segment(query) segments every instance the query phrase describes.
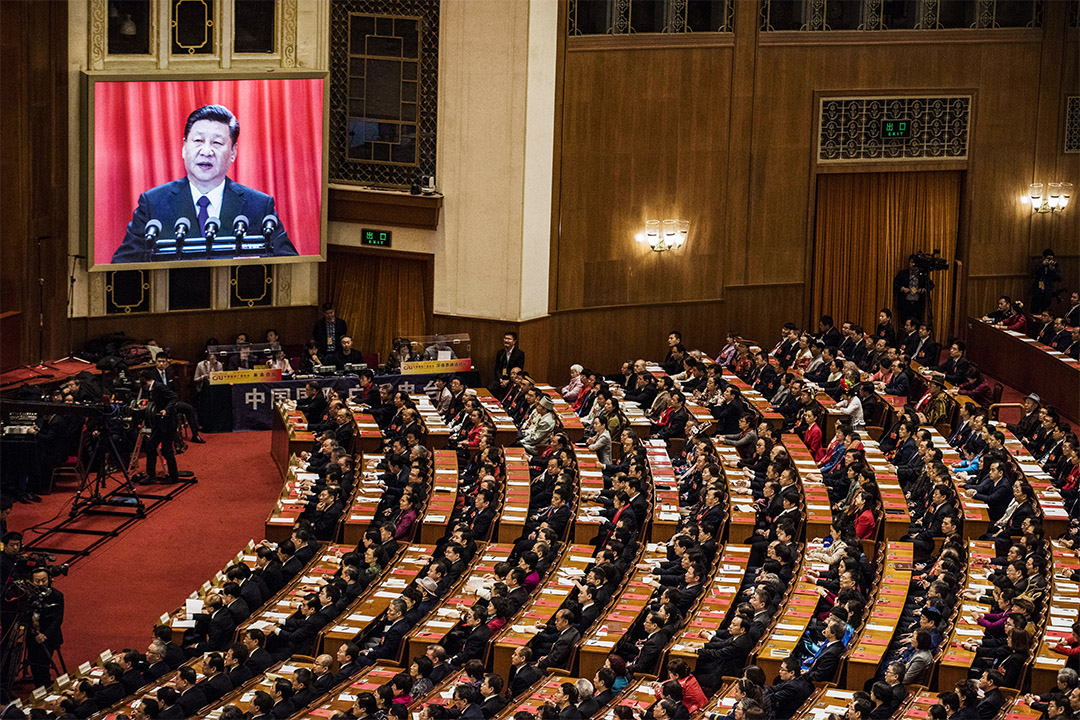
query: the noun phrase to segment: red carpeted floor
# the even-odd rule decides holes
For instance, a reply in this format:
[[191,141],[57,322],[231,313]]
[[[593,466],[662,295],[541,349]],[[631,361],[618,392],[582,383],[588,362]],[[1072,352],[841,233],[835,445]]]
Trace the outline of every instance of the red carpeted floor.
[[[188,451],[177,458],[181,470],[193,470],[200,480],[72,566],[69,576],[56,579],[55,586],[65,594],[64,657],[69,670],[97,656],[102,650],[135,647],[145,651],[153,626],[160,614],[173,610],[251,540],[264,538],[264,521],[281,490],[282,480],[270,457],[270,432],[207,435],[206,445],[191,444]],[[62,510],[64,518],[75,486],[60,486],[40,504],[16,504],[8,523],[11,530],[20,530],[51,517]]]

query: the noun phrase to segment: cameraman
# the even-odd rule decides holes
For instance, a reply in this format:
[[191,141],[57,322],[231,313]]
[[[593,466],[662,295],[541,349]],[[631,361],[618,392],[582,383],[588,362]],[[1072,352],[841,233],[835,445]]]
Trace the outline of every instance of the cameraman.
[[1037,315],[1051,306],[1055,291],[1055,285],[1062,280],[1053,249],[1044,249],[1041,261],[1037,262],[1031,274],[1032,278],[1032,297],[1029,312],[1033,315]]
[[[146,424],[150,434],[143,445],[146,455],[146,484],[152,484],[156,482],[175,483],[179,482],[178,469],[174,449],[174,445],[177,429],[176,413],[177,407],[177,395],[171,388],[161,382],[153,371],[147,370],[142,377],[148,399]],[[158,480],[156,476],[157,454],[159,446],[167,466],[169,475],[167,480]]]
[[923,322],[927,296],[934,288],[934,284],[925,270],[920,268],[915,254],[910,254],[908,267],[898,272],[894,277],[893,288],[898,314],[898,322],[902,323],[909,318]]
[[31,585],[35,588],[30,597],[31,618],[26,633],[27,649],[33,681],[37,687],[47,686],[51,680],[51,655],[59,649],[63,641],[62,626],[64,615],[64,595],[50,584],[52,579],[49,569],[42,567],[34,570],[31,576]]

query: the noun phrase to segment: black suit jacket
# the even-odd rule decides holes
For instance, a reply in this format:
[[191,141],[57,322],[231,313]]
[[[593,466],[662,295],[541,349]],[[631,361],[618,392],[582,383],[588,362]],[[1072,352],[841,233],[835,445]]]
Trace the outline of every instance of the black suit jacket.
[[[149,252],[153,247],[146,244],[145,228],[148,221],[155,219],[161,222],[160,238],[174,238],[174,226],[177,218],[186,217],[190,222],[189,238],[201,237],[201,230],[198,226],[197,214],[187,177],[154,187],[141,194],[122,243],[113,256],[112,263],[146,262],[150,260]],[[268,215],[277,216],[273,197],[226,178],[220,214],[220,236],[231,236],[234,219],[241,214],[249,218],[250,234],[260,238],[263,218]],[[277,229],[270,239],[270,256],[294,256],[298,254],[279,219]],[[236,256],[244,256],[243,251]]]
[[836,674],[844,648],[843,643],[838,641],[832,641],[814,661],[806,672],[806,679],[812,682],[831,682]]
[[628,671],[638,674],[657,674],[659,663],[665,647],[669,639],[667,633],[662,630],[658,630],[646,639],[641,647],[637,656],[628,666]]
[[[174,390],[155,379],[151,386],[148,399],[149,401],[147,409],[151,414],[148,420],[148,425],[155,434],[163,432],[173,432],[176,428],[176,406],[178,398]],[[160,411],[165,411],[165,416],[160,416]]]
[[208,702],[213,702],[222,697],[233,689],[233,685],[227,673],[221,672],[202,681],[198,686],[206,697]]
[[569,669],[569,663],[571,659],[573,650],[580,638],[580,633],[572,626],[558,635],[548,653],[536,663],[537,667],[543,670],[553,667],[559,667]]
[[340,339],[348,334],[346,321],[335,316],[334,325],[334,347],[330,349],[327,328],[327,324],[325,318],[318,320],[313,327],[313,338],[318,345],[320,358],[325,364],[327,361],[326,355],[330,352],[337,352],[340,348]]
[[495,376],[496,380],[504,376],[508,376],[511,369],[515,367],[524,369],[525,365],[525,353],[516,346],[515,346],[508,355],[504,347],[497,352],[495,363]]
[[506,700],[498,695],[494,695],[486,699],[484,699],[480,706],[482,712],[485,718],[489,719],[498,715],[507,704]]
[[206,705],[208,701],[205,695],[197,685],[183,692],[180,696],[177,704],[181,706],[184,711],[186,717],[190,717],[196,714],[199,709]]
[[382,659],[391,659],[396,657],[400,648],[402,640],[409,630],[408,623],[403,618],[397,620],[385,630],[379,644],[367,652],[368,657],[373,660]]
[[515,698],[521,696],[541,678],[544,674],[533,664],[525,664],[519,667],[512,667],[509,672],[507,684],[508,692],[508,696]]

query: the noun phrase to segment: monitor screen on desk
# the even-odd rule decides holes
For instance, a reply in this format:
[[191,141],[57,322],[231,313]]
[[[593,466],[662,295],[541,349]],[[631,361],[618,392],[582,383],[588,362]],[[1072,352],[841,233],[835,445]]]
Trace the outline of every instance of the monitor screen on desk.
[[324,73],[290,73],[268,77],[263,73],[131,77],[88,73],[89,136],[88,231],[91,269],[130,269],[167,266],[310,261],[324,258],[326,215],[326,103],[328,82]]

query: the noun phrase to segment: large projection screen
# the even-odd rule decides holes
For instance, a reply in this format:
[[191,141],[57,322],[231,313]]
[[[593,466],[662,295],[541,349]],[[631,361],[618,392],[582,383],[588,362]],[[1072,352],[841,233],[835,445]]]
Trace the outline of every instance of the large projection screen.
[[201,75],[126,75],[85,73],[87,93],[87,232],[90,270],[104,270],[313,261],[324,260],[327,208],[327,124],[328,80],[327,73],[216,73]]

